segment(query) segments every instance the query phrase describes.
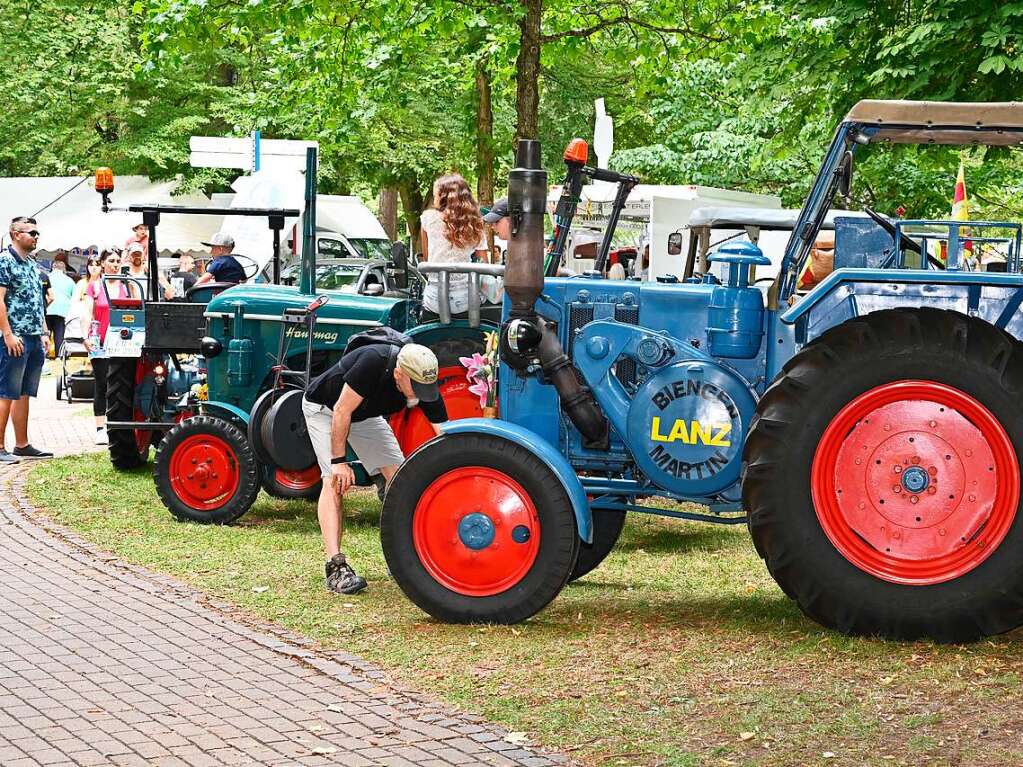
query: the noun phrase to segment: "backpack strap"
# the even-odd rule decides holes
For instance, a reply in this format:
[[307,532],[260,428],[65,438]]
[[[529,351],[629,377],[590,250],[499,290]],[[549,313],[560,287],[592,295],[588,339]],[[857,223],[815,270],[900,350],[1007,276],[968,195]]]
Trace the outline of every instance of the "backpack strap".
[[380,386],[386,385],[390,377],[393,377],[393,373],[397,364],[397,357],[401,347],[388,344],[389,353],[388,360],[380,379]]

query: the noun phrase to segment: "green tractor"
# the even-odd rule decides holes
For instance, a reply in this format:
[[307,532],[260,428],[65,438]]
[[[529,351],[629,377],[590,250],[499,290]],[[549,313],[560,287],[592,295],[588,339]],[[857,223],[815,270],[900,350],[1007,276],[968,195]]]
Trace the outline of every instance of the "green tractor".
[[[237,214],[239,210],[184,209],[173,206],[131,206],[150,226],[150,300],[112,298],[109,336],[119,348],[110,364],[108,415],[111,459],[118,468],[132,468],[146,461],[150,444],[157,446],[154,477],[160,498],[177,519],[203,523],[229,524],[249,510],[261,488],[275,498],[316,498],[322,483],[307,435],[301,411],[301,393],[309,379],[338,360],[352,334],[385,325],[403,332],[438,354],[440,389],[451,419],[481,416],[482,411],[458,358],[485,350],[486,334],[499,326],[475,313],[463,320],[441,315],[440,321],[420,324],[419,277],[402,245],[396,244],[386,268],[387,284],[398,287],[381,295],[378,280],[360,280],[363,291],[318,290],[315,246],[315,149],[307,159],[306,209],[301,274],[297,285],[280,285],[279,233],[285,217],[296,217],[299,211],[253,210],[248,214],[268,216],[274,239],[273,282],[198,286],[185,302],[161,301],[156,283],[156,227],[162,212]],[[395,415],[390,422],[406,455],[433,436],[433,430],[417,408]],[[470,291],[478,292],[481,275],[499,275],[504,267],[482,264],[424,265],[422,271],[439,271],[442,297],[451,273],[469,272]],[[383,487],[357,467],[359,485]]]

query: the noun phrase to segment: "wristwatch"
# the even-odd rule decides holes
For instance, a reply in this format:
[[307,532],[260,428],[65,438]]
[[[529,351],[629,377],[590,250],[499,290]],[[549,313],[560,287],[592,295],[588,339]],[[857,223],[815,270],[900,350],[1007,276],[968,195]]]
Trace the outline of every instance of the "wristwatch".
[[336,465],[348,463],[346,457],[335,457],[331,459],[331,465]]

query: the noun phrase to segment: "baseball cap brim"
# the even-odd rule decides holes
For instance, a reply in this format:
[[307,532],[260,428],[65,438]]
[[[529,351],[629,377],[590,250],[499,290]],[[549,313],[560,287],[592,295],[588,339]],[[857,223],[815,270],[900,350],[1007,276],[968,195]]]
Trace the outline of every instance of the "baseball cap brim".
[[411,386],[417,398],[423,402],[433,402],[440,398],[438,385],[436,382],[430,383],[421,383],[411,379]]
[[499,221],[506,216],[502,213],[492,208],[489,212],[482,216],[484,222],[491,224],[493,224]]

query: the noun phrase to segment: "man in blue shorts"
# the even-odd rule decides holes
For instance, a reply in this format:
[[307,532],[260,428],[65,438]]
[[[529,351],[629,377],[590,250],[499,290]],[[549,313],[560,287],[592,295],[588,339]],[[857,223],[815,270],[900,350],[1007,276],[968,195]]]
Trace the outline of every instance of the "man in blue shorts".
[[[21,458],[49,458],[53,454],[31,446],[28,437],[29,398],[36,396],[42,369],[48,349],[49,336],[45,321],[45,300],[37,265],[31,253],[35,249],[39,234],[35,220],[28,217],[15,217],[10,224],[11,245],[0,255],[0,331],[3,335],[3,344],[0,348],[0,462],[15,462]],[[6,450],[6,429],[8,420],[13,420],[15,435],[13,455]]]

